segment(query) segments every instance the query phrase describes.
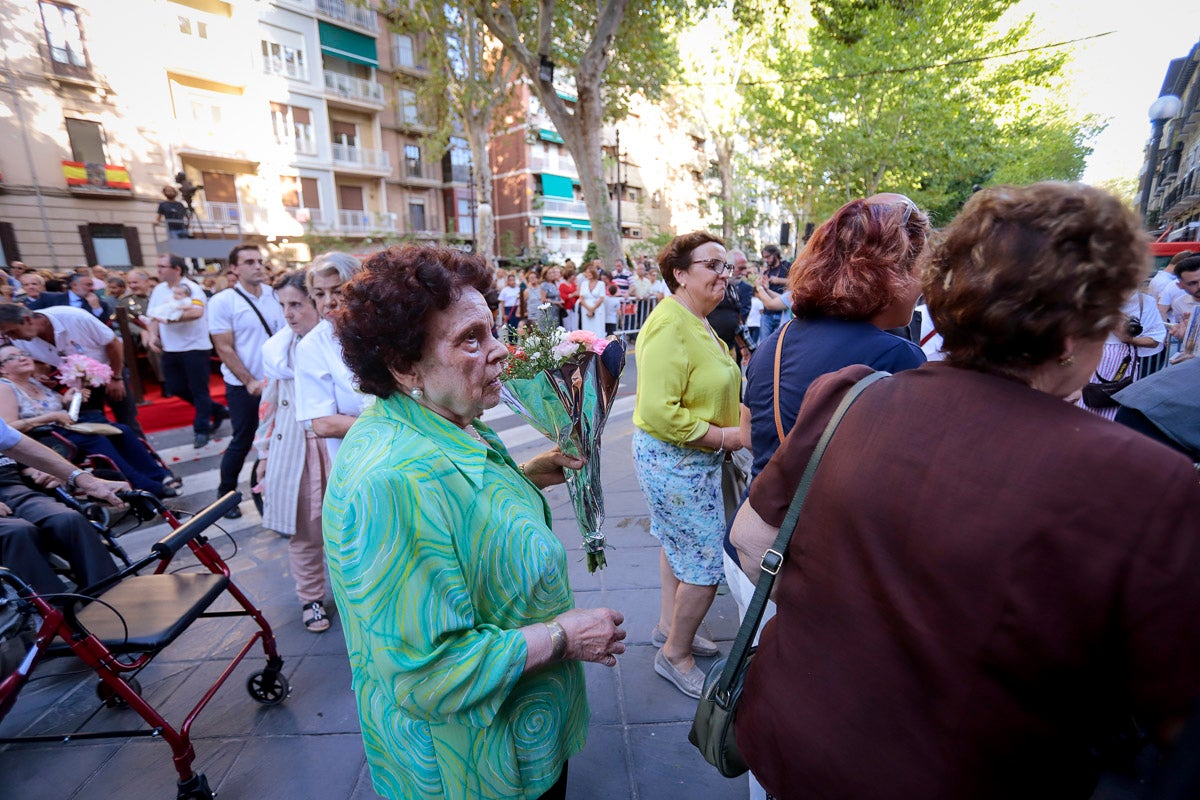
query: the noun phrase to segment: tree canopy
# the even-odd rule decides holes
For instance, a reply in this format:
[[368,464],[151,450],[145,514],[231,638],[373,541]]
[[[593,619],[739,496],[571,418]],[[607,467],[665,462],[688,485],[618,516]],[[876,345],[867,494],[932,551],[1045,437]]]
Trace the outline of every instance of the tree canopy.
[[976,185],[996,182],[1078,178],[1082,173],[1088,140],[1099,129],[1092,120],[1080,119],[1052,95],[1067,55],[1062,49],[1036,49],[1027,41],[1031,19],[1005,25],[1003,17],[1016,0],[813,0],[805,41],[776,41],[766,58],[775,76],[746,88],[756,133],[780,154],[764,171],[786,205],[821,217],[851,199],[886,190],[904,192],[933,213],[935,222],[947,222]]

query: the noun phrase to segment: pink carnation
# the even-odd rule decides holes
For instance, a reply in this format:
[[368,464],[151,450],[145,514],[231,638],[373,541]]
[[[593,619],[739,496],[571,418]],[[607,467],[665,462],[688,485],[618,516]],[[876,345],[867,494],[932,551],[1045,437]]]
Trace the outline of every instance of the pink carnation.
[[610,343],[610,339],[604,339],[596,338],[590,346],[591,353],[602,354]]
[[567,335],[567,341],[589,345],[598,339],[596,334],[587,330],[570,331]]

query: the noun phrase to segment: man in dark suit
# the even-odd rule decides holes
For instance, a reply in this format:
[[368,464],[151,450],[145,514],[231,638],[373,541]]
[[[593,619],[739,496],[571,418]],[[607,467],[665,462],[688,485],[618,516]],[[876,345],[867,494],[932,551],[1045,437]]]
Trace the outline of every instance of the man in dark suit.
[[52,306],[66,305],[82,309],[89,312],[107,326],[111,317],[111,310],[95,292],[93,288],[93,280],[90,274],[75,272],[68,277],[68,291],[60,293],[44,292],[30,307],[33,311]]

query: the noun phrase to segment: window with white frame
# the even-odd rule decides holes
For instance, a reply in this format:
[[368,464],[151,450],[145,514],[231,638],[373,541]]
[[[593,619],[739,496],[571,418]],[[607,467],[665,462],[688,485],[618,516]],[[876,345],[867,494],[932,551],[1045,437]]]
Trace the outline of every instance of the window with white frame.
[[212,131],[220,127],[223,115],[222,104],[216,99],[203,94],[194,93],[189,96],[189,101],[191,121],[195,123],[200,131]]
[[422,177],[421,151],[419,146],[412,144],[406,144],[404,147],[404,155],[406,166],[406,174],[410,177]]
[[78,12],[74,7],[44,1],[39,4],[44,25],[49,56],[55,71],[62,73],[86,74],[88,70],[88,62],[83,42],[82,29]]
[[208,39],[208,27],[207,22],[184,15],[177,15],[178,29],[181,34],[190,36],[194,36],[200,39]]
[[413,38],[411,36],[403,34],[393,34],[393,59],[396,66],[412,68],[416,67],[415,60],[415,54]]
[[279,75],[302,80],[307,79],[307,72],[304,52],[302,48],[293,47],[266,39],[260,41],[263,64],[263,70],[268,74]]
[[316,153],[317,149],[311,109],[272,102],[270,106],[274,137],[278,144],[290,147],[296,152],[311,155]]
[[411,125],[419,123],[419,112],[416,92],[410,89],[402,88],[398,90],[398,104],[399,118],[402,123]]

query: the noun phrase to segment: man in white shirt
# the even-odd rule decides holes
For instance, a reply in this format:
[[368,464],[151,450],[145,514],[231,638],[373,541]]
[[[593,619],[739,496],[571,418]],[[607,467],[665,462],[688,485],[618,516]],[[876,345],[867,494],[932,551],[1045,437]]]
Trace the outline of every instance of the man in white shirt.
[[[221,461],[218,497],[237,488],[239,476],[251,447],[258,422],[259,402],[263,387],[262,349],[267,340],[284,325],[282,311],[272,288],[264,285],[266,274],[262,252],[257,245],[238,245],[229,255],[228,266],[237,282],[210,299],[207,312],[208,328],[216,351],[222,362],[221,368],[226,388],[226,398],[232,429],[232,438]],[[239,518],[242,512],[236,506],[226,514],[226,518]]]
[[[33,359],[57,369],[67,355],[80,354],[111,367],[113,378],[103,388],[104,400],[112,409],[117,422],[129,426],[138,436],[145,436],[137,420],[136,407],[128,391],[124,361],[124,347],[113,331],[86,310],[63,305],[47,307],[33,312],[19,304],[4,304],[0,314],[0,332],[8,336]],[[89,405],[102,416],[103,402]],[[100,417],[90,421],[104,421]]]
[[197,450],[207,444],[220,421],[228,415],[223,406],[214,405],[209,390],[211,347],[205,315],[206,296],[199,285],[183,277],[186,264],[182,258],[163,254],[157,261],[160,282],[152,292],[147,306],[153,307],[171,301],[174,288],[181,284],[188,288],[192,306],[184,311],[179,319],[167,322],[151,319],[149,349],[163,353],[162,362],[167,391],[194,406],[194,446]]
[[1170,310],[1171,304],[1182,292],[1178,287],[1176,271],[1176,265],[1185,259],[1196,254],[1190,250],[1184,250],[1172,257],[1166,266],[1152,277],[1149,283],[1148,293],[1155,298],[1158,304],[1160,313],[1165,320],[1171,321]]

